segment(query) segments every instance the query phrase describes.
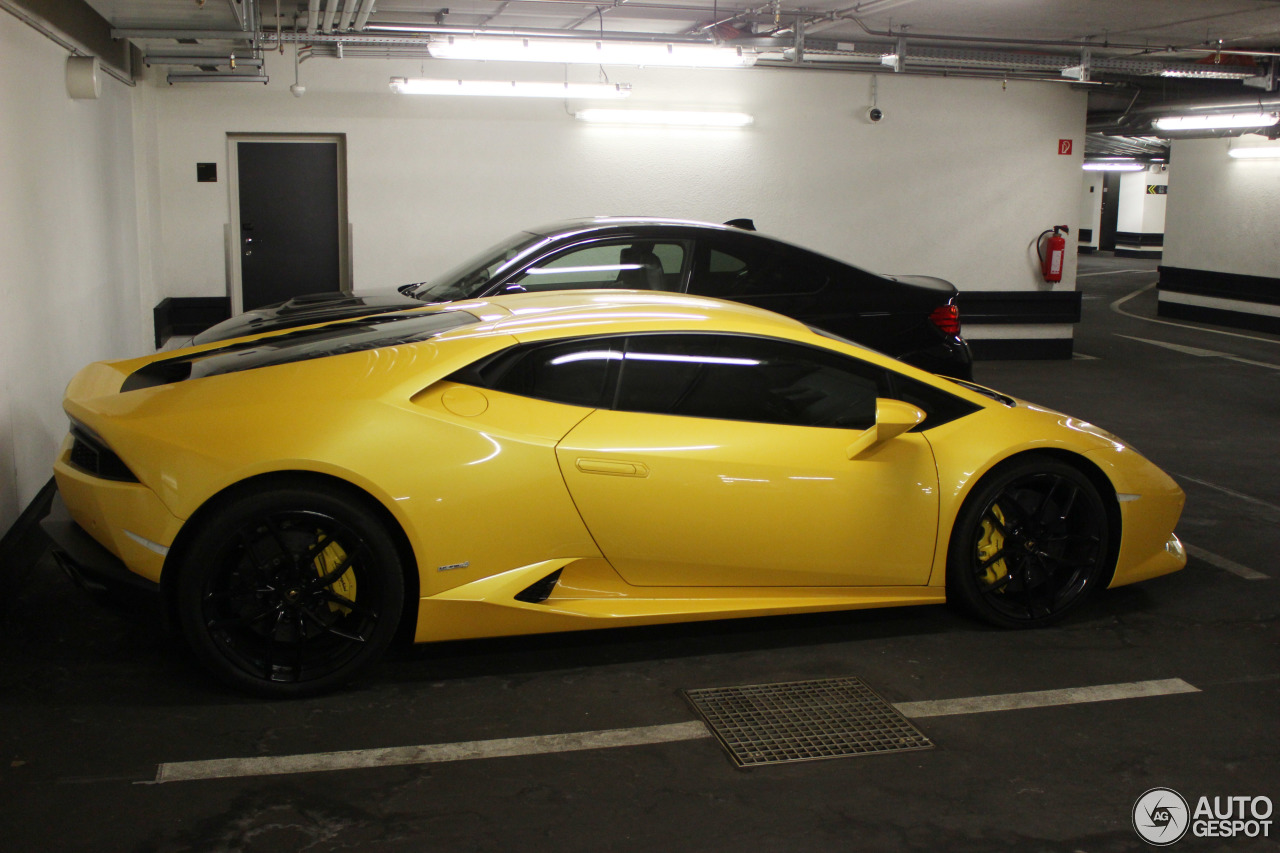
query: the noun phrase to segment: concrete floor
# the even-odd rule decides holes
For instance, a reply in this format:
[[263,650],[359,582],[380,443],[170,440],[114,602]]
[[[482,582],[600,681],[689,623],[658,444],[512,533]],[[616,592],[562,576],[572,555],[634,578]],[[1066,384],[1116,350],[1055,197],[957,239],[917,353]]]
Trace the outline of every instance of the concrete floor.
[[[211,683],[145,612],[103,605],[79,592],[44,559],[11,582],[0,627],[0,844],[5,851],[278,851],[743,850],[1116,851],[1145,849],[1129,822],[1134,801],[1151,787],[1171,787],[1186,797],[1265,796],[1280,800],[1280,433],[1280,338],[1156,322],[1154,290],[1112,306],[1155,280],[1154,262],[1081,257],[1084,315],[1074,361],[979,363],[977,380],[1094,421],[1129,439],[1184,486],[1189,502],[1178,532],[1199,553],[1180,574],[1103,594],[1059,627],[1035,632],[993,631],[944,606],[425,646],[388,659],[360,688],[316,700],[269,704],[230,693]],[[848,676],[857,675],[894,703],[1182,678],[1196,693],[919,719],[935,750],[738,770],[712,739],[396,767],[154,784],[160,763],[479,741],[690,722],[682,689]],[[1275,825],[1269,839],[1182,839],[1175,850],[1278,850]],[[1221,567],[1234,564],[1270,576],[1249,581]]]

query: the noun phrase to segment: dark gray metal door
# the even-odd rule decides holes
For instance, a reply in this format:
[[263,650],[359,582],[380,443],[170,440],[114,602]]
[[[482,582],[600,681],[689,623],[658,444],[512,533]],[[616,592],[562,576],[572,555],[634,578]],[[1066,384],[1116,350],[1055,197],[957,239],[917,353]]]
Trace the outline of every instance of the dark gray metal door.
[[1114,251],[1116,247],[1116,236],[1118,221],[1118,214],[1120,183],[1120,172],[1109,171],[1104,173],[1103,195],[1102,199],[1098,245],[1099,251]]
[[339,144],[335,141],[238,141],[237,151],[242,311],[290,299],[300,295],[341,289],[341,234],[339,168]]

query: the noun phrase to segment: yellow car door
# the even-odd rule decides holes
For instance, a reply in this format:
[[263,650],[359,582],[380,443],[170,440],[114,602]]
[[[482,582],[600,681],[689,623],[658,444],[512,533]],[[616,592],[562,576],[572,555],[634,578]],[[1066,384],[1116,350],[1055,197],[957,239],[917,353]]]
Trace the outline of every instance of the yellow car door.
[[908,432],[850,460],[849,449],[875,420],[876,368],[831,352],[782,341],[747,336],[635,335],[625,343],[619,389],[612,409],[597,410],[572,429],[557,445],[557,457],[572,498],[603,554],[628,583],[643,586],[873,586],[926,584],[934,554],[938,513],[938,480],[933,455],[925,437]]

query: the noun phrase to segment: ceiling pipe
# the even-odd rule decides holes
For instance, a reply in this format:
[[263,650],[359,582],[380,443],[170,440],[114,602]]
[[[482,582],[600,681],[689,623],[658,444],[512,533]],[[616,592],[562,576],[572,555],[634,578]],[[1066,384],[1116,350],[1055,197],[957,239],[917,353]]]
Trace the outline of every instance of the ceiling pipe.
[[1184,102],[1180,103],[1166,103],[1137,108],[1129,111],[1129,116],[1145,116],[1165,114],[1205,114],[1238,111],[1242,108],[1256,108],[1263,110],[1280,108],[1280,94],[1268,97],[1250,97],[1218,99],[1213,101]]
[[[232,67],[231,56],[225,55],[159,55],[149,54],[144,57],[144,62],[147,66],[166,65],[205,67]],[[263,67],[264,59],[245,58],[235,57],[234,67]]]
[[[1161,52],[1161,47],[1144,44],[1122,43],[1104,40],[1100,42],[1090,38],[1071,41],[1040,39],[1018,39],[974,36],[896,32],[891,29],[883,31],[873,30],[857,17],[850,15],[844,18],[851,21],[869,35],[877,37],[894,39],[900,36],[907,36],[914,40],[967,42],[972,43],[1062,47],[1075,48],[1090,47],[1108,49],[1135,50],[1150,53]],[[1280,57],[1280,52],[1273,51],[1229,50],[1222,48],[1181,47],[1169,45],[1162,50],[1169,53],[1188,52],[1211,54],[1222,53],[1251,56]]]
[[306,29],[306,33],[314,33],[318,25],[321,0],[309,0],[308,7]]
[[170,72],[167,76],[167,82],[171,84],[178,82],[188,83],[193,82],[256,82],[265,84],[269,82],[269,77],[260,73],[244,73],[234,72],[228,73],[212,72],[208,73],[202,72]]
[[337,28],[343,31],[350,29],[353,17],[355,12],[356,0],[344,0],[342,7],[341,14],[339,18]]
[[357,10],[353,27],[357,31],[363,31],[373,10],[375,0],[359,0],[359,4]]
[[334,28],[335,20],[338,10],[340,0],[326,0],[326,6],[325,15],[322,27],[323,32],[331,32]]
[[1156,118],[1175,115],[1195,115],[1236,112],[1243,109],[1280,110],[1280,94],[1267,97],[1224,98],[1208,101],[1164,103],[1130,109],[1119,115],[1112,114],[1096,116],[1087,123],[1086,129],[1091,132],[1110,133],[1130,136],[1135,129],[1148,127]]

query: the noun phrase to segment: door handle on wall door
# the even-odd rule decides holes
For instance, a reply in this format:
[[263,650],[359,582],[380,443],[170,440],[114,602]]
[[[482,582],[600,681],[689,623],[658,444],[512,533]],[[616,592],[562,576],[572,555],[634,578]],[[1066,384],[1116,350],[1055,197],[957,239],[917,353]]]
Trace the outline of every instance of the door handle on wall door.
[[577,469],[584,473],[604,474],[618,476],[647,477],[649,473],[647,466],[641,463],[612,460],[603,460],[580,458],[576,462]]

